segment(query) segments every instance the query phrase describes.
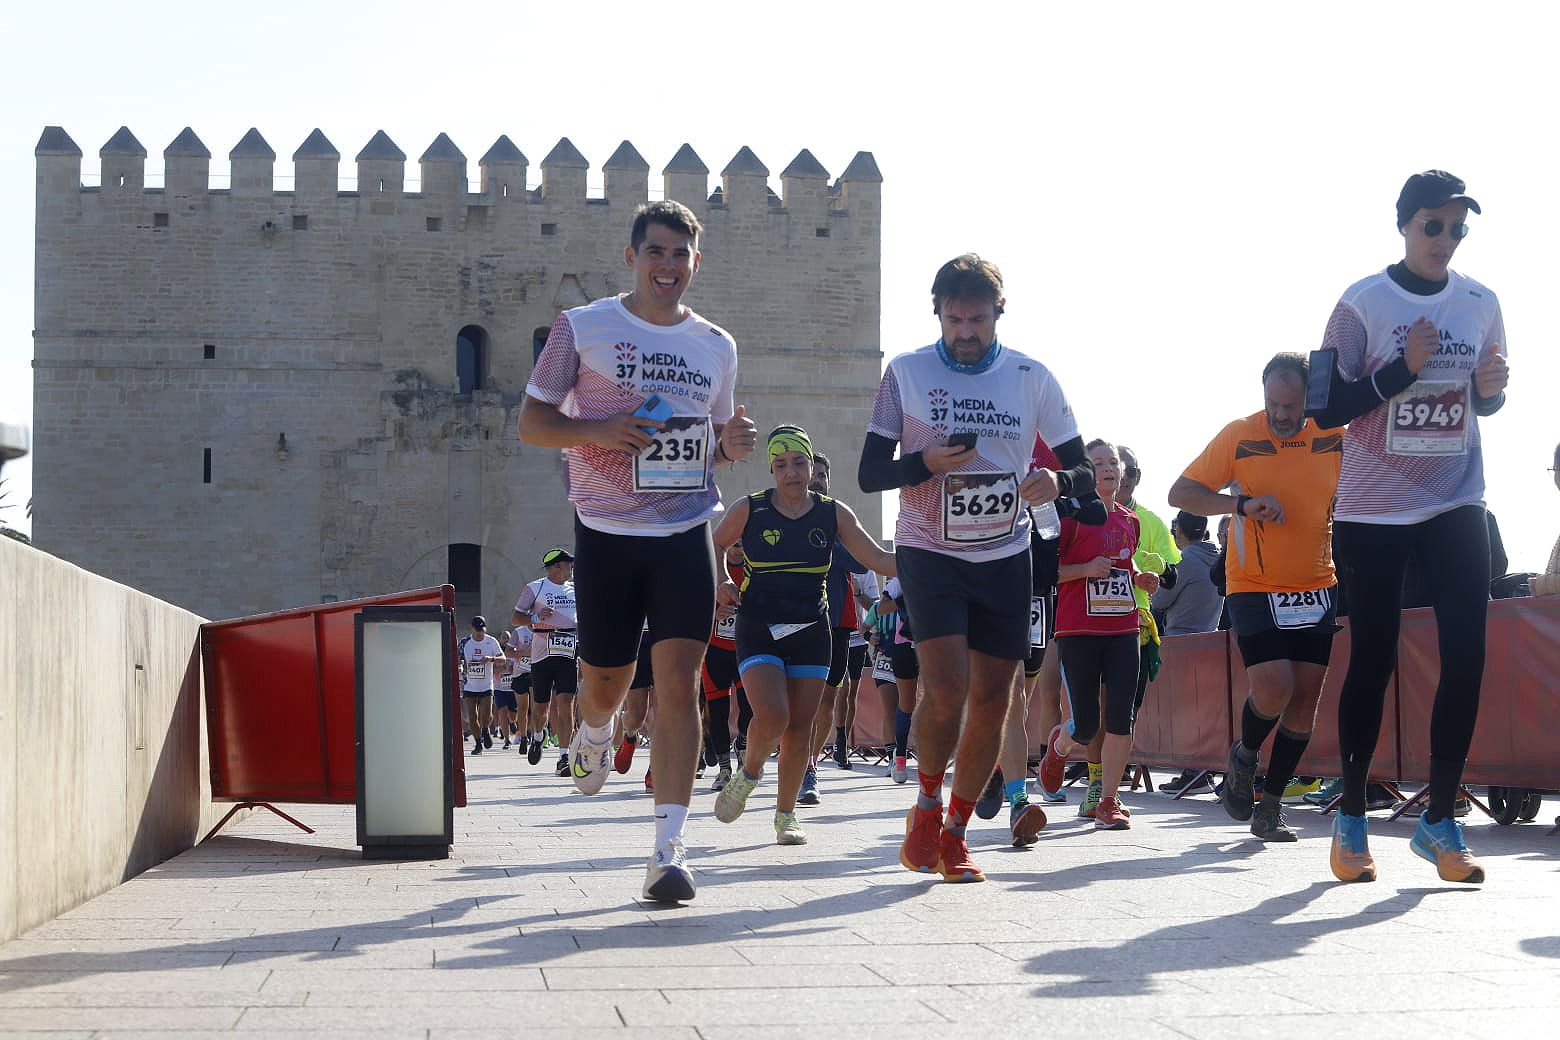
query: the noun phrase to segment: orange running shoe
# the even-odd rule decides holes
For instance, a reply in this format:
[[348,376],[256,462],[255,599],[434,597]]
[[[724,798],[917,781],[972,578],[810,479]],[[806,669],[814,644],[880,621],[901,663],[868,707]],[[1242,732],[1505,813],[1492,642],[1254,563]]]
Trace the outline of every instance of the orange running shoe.
[[1348,816],[1340,810],[1335,814],[1330,859],[1330,868],[1337,879],[1344,882],[1373,882],[1376,878],[1376,869],[1368,847],[1365,816]]
[[625,736],[615,754],[614,761],[614,769],[619,774],[625,774],[629,771],[637,744],[637,737]]
[[644,779],[644,787],[647,792],[652,792],[653,794],[654,788],[653,779],[651,770],[647,770]]
[[1066,759],[1056,749],[1056,742],[1063,729],[1062,725],[1056,725],[1047,739],[1046,747],[1036,774],[1044,790],[1049,792],[1060,791],[1065,781]]
[[1102,796],[1097,806],[1095,816],[1095,830],[1125,830],[1131,827],[1130,811],[1115,798]]
[[939,834],[939,859],[937,868],[946,883],[965,883],[982,882],[986,879],[980,868],[972,862],[964,835],[955,835],[945,830]]
[[1409,848],[1418,856],[1436,865],[1439,877],[1445,881],[1480,885],[1485,879],[1484,870],[1468,848],[1464,840],[1461,824],[1451,817],[1447,817],[1435,824],[1428,824],[1422,814]]
[[937,869],[940,857],[939,840],[942,829],[942,807],[928,811],[913,805],[906,817],[906,836],[900,852],[900,862],[905,868],[914,872],[929,873]]

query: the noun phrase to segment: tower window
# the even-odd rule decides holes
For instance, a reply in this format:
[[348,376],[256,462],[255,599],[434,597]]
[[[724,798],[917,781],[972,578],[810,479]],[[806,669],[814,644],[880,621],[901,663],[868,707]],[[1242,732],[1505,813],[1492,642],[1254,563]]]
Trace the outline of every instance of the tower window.
[[549,327],[538,327],[533,332],[533,366],[538,359],[546,344],[550,331]]
[[203,451],[203,484],[212,484],[212,450],[206,447]]
[[215,344],[205,344],[203,347],[203,358],[206,360],[211,360],[215,358]]
[[296,231],[307,230],[308,226],[308,216],[305,214],[296,214],[292,216],[292,229]]
[[456,342],[457,384],[457,396],[468,396],[475,391],[485,389],[488,381],[488,335],[480,326],[468,325],[459,331]]

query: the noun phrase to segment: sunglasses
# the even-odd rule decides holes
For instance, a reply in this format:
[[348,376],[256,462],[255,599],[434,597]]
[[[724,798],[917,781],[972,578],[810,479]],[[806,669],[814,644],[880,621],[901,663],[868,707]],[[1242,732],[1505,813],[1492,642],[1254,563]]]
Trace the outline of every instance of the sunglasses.
[[1436,238],[1449,228],[1452,238],[1459,241],[1466,237],[1470,230],[1469,225],[1464,221],[1449,225],[1444,221],[1438,218],[1430,218],[1426,219],[1419,219],[1418,223],[1422,224],[1425,237]]

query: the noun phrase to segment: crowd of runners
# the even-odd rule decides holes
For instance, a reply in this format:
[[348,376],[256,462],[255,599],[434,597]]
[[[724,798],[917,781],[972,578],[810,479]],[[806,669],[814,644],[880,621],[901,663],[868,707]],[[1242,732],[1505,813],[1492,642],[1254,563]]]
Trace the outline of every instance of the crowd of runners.
[[[888,361],[864,437],[855,479],[862,491],[900,493],[892,553],[877,543],[831,489],[831,467],[804,429],[768,416],[766,436],[737,400],[737,349],[730,335],[680,302],[700,266],[698,219],[675,201],[641,206],[624,253],[633,289],[560,314],[536,362],[518,424],[524,442],[563,451],[575,522],[571,547],[550,549],[518,597],[501,641],[478,616],[460,647],[472,755],[511,749],[536,766],[555,743],[557,773],[591,796],[647,746],[654,831],[643,896],[673,902],[696,895],[684,837],[696,777],[713,768],[714,818],[729,824],[772,788],[776,842],[808,842],[797,807],[817,803],[819,758],[850,769],[857,690],[876,690],[884,722],[879,751],[892,783],[916,782],[898,858],[907,869],[961,882],[984,880],[966,836],[972,814],[993,819],[1006,803],[1011,844],[1035,845],[1077,759],[1087,772],[1077,810],[1102,830],[1133,826],[1118,793],[1131,760],[1134,719],[1160,662],[1161,637],[1148,597],[1173,583],[1188,528],[1204,538],[1209,517],[1228,518],[1225,608],[1251,682],[1221,788],[1224,808],[1263,841],[1294,842],[1280,805],[1310,739],[1337,626],[1339,579],[1349,596],[1351,645],[1336,721],[1344,760],[1330,865],[1340,881],[1372,881],[1365,793],[1395,655],[1404,570],[1415,556],[1436,561],[1425,573],[1440,632],[1441,680],[1430,725],[1429,802],[1411,844],[1447,881],[1484,880],[1453,813],[1479,701],[1489,580],[1479,422],[1502,407],[1508,375],[1500,307],[1491,291],[1448,267],[1479,206],[1447,172],[1410,176],[1396,204],[1404,258],[1347,288],[1314,352],[1265,355],[1250,364],[1253,412],[1231,420],[1172,485],[1178,537],[1136,500],[1137,458],[1105,436],[1109,415],[1078,418],[1048,367],[997,335],[1006,302],[1000,270],[972,253],[948,261],[931,282],[937,341]],[[722,507],[715,469],[767,464],[770,487]],[[1046,736],[1032,759],[1028,733]]]

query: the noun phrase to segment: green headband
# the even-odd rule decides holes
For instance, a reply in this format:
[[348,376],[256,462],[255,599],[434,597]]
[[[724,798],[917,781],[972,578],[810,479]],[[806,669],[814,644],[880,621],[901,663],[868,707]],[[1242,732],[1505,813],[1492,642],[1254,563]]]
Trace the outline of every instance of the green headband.
[[780,427],[770,434],[767,446],[768,460],[771,468],[777,457],[785,452],[796,451],[803,453],[811,459],[814,455],[813,448],[806,432],[797,427]]

